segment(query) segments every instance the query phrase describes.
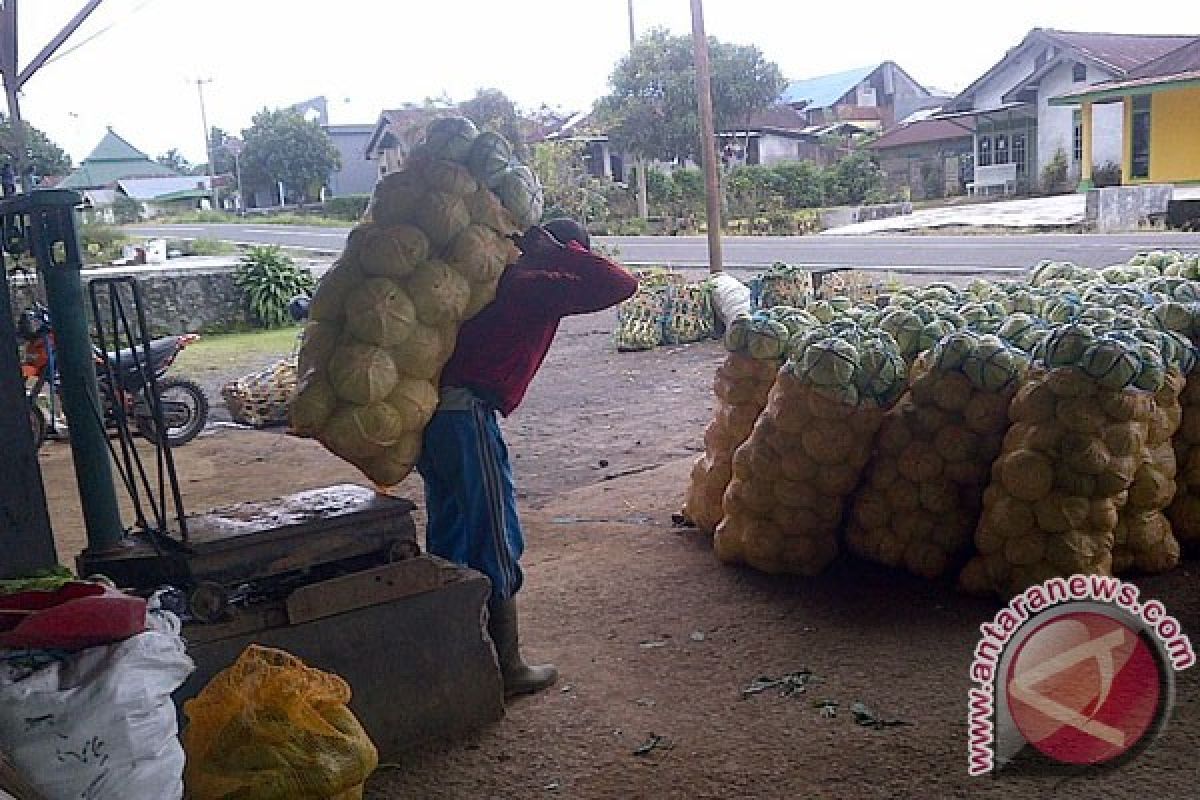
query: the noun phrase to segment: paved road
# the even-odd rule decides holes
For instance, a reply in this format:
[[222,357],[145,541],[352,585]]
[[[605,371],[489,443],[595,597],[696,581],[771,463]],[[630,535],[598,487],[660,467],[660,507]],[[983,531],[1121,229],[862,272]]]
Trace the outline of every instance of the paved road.
[[[941,235],[892,235],[777,237],[726,237],[723,242],[726,265],[733,267],[759,267],[776,261],[813,266],[883,267],[900,271],[922,272],[934,267],[940,272],[976,272],[1029,267],[1042,259],[1063,260],[1096,268],[1124,262],[1139,251],[1157,248],[1200,251],[1200,234],[1168,233],[1094,235],[1075,234]],[[128,231],[139,236],[218,239],[249,243],[267,243],[336,253],[342,248],[349,229],[269,225],[199,224],[195,225],[131,226]],[[600,237],[600,241],[618,246],[624,263],[648,263],[680,267],[707,265],[706,238],[685,235],[681,237]]]

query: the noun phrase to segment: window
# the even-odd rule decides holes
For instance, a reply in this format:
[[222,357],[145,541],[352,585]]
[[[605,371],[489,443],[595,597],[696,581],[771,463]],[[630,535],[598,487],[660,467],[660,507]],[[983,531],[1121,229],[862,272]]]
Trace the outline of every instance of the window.
[[993,162],[998,165],[1009,163],[1009,152],[1008,135],[999,134],[994,137],[994,153]]
[[978,160],[978,166],[990,166],[992,163],[991,138],[987,136],[980,136],[978,144],[979,151]]
[[1085,64],[1081,63],[1074,63],[1072,67],[1072,78],[1073,82],[1078,83],[1086,82],[1087,78],[1087,68]]
[[1012,135],[1011,148],[1011,159],[1016,165],[1018,175],[1024,174],[1026,167],[1026,135],[1017,133]]
[[1131,157],[1131,178],[1147,178],[1149,174],[1151,113],[1151,97],[1147,95],[1141,95],[1133,98]]
[[1083,155],[1083,138],[1082,115],[1080,110],[1073,111],[1073,144],[1072,155],[1074,163],[1078,164],[1082,161]]

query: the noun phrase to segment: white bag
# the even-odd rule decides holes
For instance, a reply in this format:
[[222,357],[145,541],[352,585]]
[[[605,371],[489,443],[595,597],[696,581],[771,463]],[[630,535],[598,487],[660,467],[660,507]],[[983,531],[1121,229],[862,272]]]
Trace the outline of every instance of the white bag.
[[719,272],[712,275],[710,279],[713,285],[712,294],[712,304],[718,318],[723,325],[727,327],[730,322],[738,316],[744,314],[748,316],[751,312],[751,290],[727,272]]
[[0,674],[0,742],[27,779],[50,800],[177,800],[183,795],[184,752],[177,737],[177,716],[171,695],[195,668],[186,652],[177,617],[168,612],[154,611],[147,614],[148,631],[118,643],[86,649],[37,669],[24,671],[8,660]]

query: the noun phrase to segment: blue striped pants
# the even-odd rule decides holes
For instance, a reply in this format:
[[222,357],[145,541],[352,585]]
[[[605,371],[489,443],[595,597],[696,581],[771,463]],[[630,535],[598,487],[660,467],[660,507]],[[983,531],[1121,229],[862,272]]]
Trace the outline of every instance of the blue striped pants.
[[417,468],[424,481],[427,516],[426,546],[430,553],[482,572],[491,580],[492,602],[510,599],[522,586],[523,576],[518,561],[525,547],[516,509],[516,496],[508,453],[497,422],[497,412],[474,395],[468,395],[466,402],[455,403],[452,410],[440,406],[425,430],[422,453]]

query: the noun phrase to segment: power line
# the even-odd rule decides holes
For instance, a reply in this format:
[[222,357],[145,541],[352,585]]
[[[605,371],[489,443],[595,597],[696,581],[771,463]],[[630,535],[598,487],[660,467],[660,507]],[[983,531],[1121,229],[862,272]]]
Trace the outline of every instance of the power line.
[[111,22],[75,45],[60,52],[48,59],[45,63],[52,63],[74,52],[120,24],[126,21],[150,4],[156,0],[142,0],[123,16]]

